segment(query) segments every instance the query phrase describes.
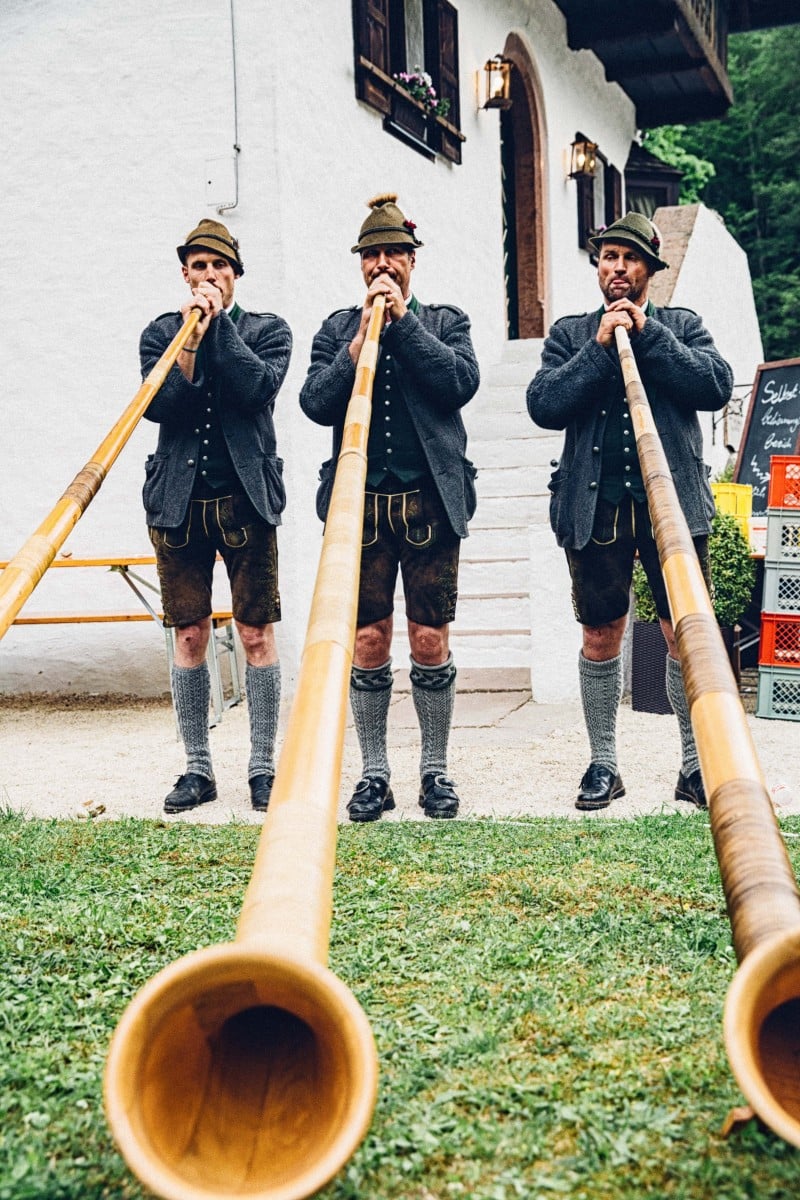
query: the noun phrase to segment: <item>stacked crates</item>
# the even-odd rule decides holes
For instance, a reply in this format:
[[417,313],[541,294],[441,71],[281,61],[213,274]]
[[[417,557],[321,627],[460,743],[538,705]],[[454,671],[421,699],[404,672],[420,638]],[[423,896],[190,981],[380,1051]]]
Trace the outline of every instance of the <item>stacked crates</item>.
[[768,501],[764,589],[761,622],[757,716],[800,721],[800,456],[773,456],[771,462]]

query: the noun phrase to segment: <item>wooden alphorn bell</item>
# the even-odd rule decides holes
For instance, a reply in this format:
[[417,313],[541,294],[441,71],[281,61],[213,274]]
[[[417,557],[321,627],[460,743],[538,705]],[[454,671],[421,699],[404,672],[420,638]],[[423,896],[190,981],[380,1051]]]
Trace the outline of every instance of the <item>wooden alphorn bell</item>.
[[327,967],[340,776],[356,618],[371,399],[385,299],[376,297],[347,413],[296,692],[270,802],[234,942],[197,951],[168,966],[143,987],[126,1010],[112,1038],[104,1079],[107,1117],[124,1159],[143,1183],[164,1200],[215,1200],[226,1195],[256,1200],[301,1200],[322,1188],[353,1154],[369,1127],[377,1093],[377,1056],[369,1023],[351,992]]
[[737,1082],[755,1113],[777,1136],[800,1148],[800,896],[757,757],[723,641],[626,331],[617,325],[615,334],[651,517],[681,659],[684,684],[708,802],[710,822],[739,966],[726,999],[724,1022],[725,1048]]
[[24,604],[38,584],[71,531],[94,497],[154,396],[160,388],[202,315],[199,310],[194,309],[145,379],[133,399],[90,459],[75,477],[53,509],[7,565],[0,576],[0,640],[4,636]]

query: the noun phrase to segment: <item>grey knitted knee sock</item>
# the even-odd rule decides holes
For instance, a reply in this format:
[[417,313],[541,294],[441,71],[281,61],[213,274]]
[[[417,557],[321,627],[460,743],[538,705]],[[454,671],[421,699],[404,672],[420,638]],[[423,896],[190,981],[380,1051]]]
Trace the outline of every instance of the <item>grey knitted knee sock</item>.
[[279,714],[281,686],[281,665],[277,662],[261,667],[245,664],[245,687],[248,705],[251,749],[248,770],[248,778],[263,774],[275,775],[274,750]]
[[581,652],[579,656],[579,683],[586,727],[590,744],[591,761],[602,765],[617,773],[616,727],[617,714],[622,692],[622,655],[600,662],[586,659]]
[[411,672],[412,696],[421,731],[420,775],[422,779],[427,774],[447,774],[447,750],[454,706],[456,671],[452,655],[444,663],[434,666],[422,666],[411,657]]
[[355,726],[361,751],[364,777],[379,777],[389,782],[391,773],[388,760],[387,743],[387,723],[392,691],[393,678],[390,659],[379,668],[369,669],[353,666],[351,672],[350,697]]
[[666,662],[666,689],[668,698],[677,718],[681,743],[682,770],[686,777],[699,768],[699,760],[683,683],[681,663],[668,655]]
[[173,665],[171,674],[172,690],[179,731],[185,747],[187,763],[187,773],[197,773],[209,779],[213,778],[209,739],[208,715],[210,696],[210,678],[207,665],[204,661],[197,667],[181,667]]

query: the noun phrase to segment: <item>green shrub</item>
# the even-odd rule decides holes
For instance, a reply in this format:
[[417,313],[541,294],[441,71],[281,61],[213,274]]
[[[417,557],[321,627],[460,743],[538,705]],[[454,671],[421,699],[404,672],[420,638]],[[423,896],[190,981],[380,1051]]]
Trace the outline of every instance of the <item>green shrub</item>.
[[[709,552],[712,582],[712,603],[717,622],[722,626],[732,626],[740,619],[750,603],[756,578],[755,564],[751,556],[749,546],[733,516],[717,511],[714,516],[709,542]],[[632,588],[635,602],[635,615],[638,620],[653,622],[658,619],[651,591],[641,564],[637,561],[634,568]]]

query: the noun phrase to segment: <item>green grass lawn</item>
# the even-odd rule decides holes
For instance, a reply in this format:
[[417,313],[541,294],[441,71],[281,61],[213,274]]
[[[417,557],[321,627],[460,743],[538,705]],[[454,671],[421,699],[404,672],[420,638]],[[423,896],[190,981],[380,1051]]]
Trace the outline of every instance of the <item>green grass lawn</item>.
[[[340,1177],[321,1194],[327,1200],[508,1200],[533,1197],[794,1200],[800,1195],[800,1153],[753,1124],[724,1141],[719,1130],[730,1107],[742,1103],[722,1043],[722,1007],[736,965],[707,818],[651,817],[628,822],[539,820],[388,824],[340,830],[330,966],[357,995],[373,1027],[380,1059],[379,1099],[371,1131]],[[0,1200],[91,1200],[145,1196],[114,1149],[102,1110],[101,1089],[107,1043],[127,1002],[158,969],[194,948],[231,940],[254,858],[258,829],[250,826],[209,827],[136,821],[90,823],[27,821],[9,814],[0,817],[0,902],[3,967],[0,979]],[[800,819],[783,823],[796,872],[800,863]]]

